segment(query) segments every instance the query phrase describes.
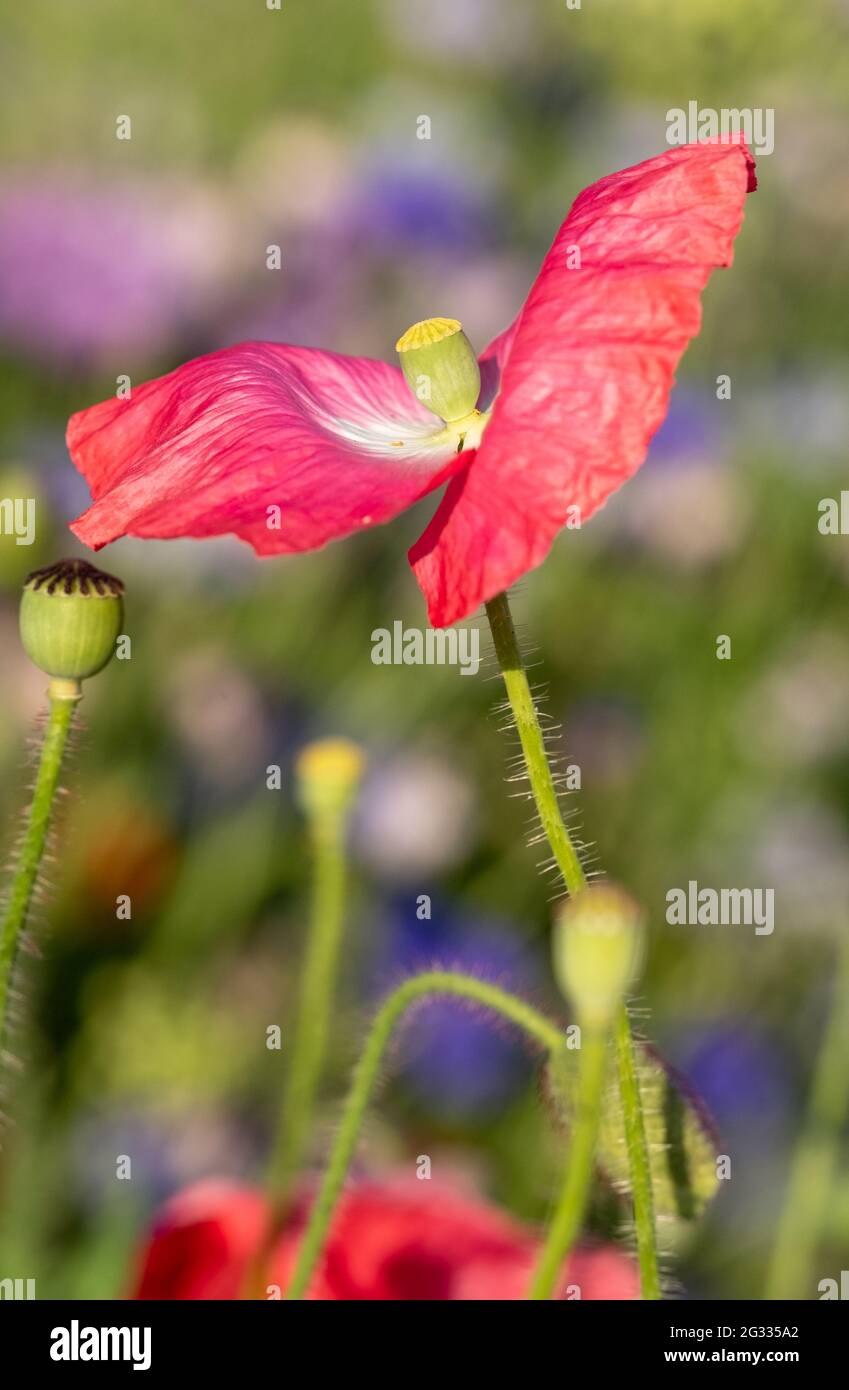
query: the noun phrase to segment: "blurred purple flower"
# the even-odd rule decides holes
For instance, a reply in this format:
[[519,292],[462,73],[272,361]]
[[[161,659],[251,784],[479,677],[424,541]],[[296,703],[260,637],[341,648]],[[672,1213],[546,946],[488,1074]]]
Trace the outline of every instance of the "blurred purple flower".
[[[440,1000],[420,1006],[403,1035],[404,1081],[418,1103],[444,1120],[479,1119],[503,1106],[528,1080],[534,1067],[519,1038],[484,1012],[476,1013],[459,1001]],[[506,923],[490,919],[471,919],[434,907],[431,920],[418,920],[416,899],[400,899],[391,912],[386,948],[378,962],[378,979],[382,988],[388,979],[435,966],[463,970],[522,993],[535,990],[539,979],[538,968],[520,938]]]
[[722,452],[721,408],[712,397],[687,387],[679,385],[671,396],[669,411],[653,439],[645,467],[676,461],[682,457],[695,455],[700,458],[718,458]]
[[429,753],[412,750],[375,760],[354,815],[353,840],[358,857],[384,878],[396,884],[420,881],[423,876],[440,872],[462,860],[472,843],[477,829],[475,788],[460,768]]
[[477,253],[490,245],[494,218],[489,198],[465,176],[442,169],[425,169],[414,171],[390,160],[384,165],[365,170],[355,202],[347,215],[358,240],[365,243],[376,257],[408,250],[430,251],[458,255]]
[[343,219],[334,224],[287,230],[282,221],[266,222],[262,235],[262,244],[279,244],[283,249],[282,274],[261,271],[261,277],[221,315],[217,330],[226,341],[269,340],[291,341],[306,346],[320,346],[330,341],[338,345],[345,323],[357,320],[365,310],[358,300],[358,282],[362,273],[356,261],[365,248],[356,246],[353,231]]
[[754,1117],[757,1122],[755,1128],[765,1138],[766,1131],[782,1124],[790,1105],[787,1059],[773,1037],[760,1032],[734,1019],[720,1021],[689,1034],[686,1043],[683,1070],[715,1120],[720,1134],[739,1126],[748,1133],[752,1131]]
[[115,358],[122,352],[135,362],[165,345],[177,327],[200,306],[203,291],[221,262],[220,228],[212,205],[190,192],[181,198],[157,186],[100,187],[42,176],[36,181],[9,181],[0,188],[0,337],[10,346],[62,364],[96,364],[108,357],[117,372],[127,367]]

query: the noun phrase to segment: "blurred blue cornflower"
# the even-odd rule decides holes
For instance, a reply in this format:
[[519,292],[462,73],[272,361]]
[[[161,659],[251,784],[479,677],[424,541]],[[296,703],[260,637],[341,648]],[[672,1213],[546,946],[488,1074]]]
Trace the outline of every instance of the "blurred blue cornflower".
[[[472,1011],[460,1001],[438,1000],[421,1005],[411,1017],[403,1039],[404,1083],[417,1103],[444,1121],[466,1119],[481,1120],[505,1105],[528,1081],[533,1072],[533,1063],[516,1034],[500,1025],[489,1013]],[[509,987],[512,991],[527,995],[538,987],[541,972],[529,949],[507,922],[496,919],[469,917],[433,903],[430,920],[420,920],[422,898],[397,898],[388,913],[384,948],[375,963],[375,982],[382,993],[390,980],[435,966],[461,970]]]
[[754,1141],[760,1134],[760,1142],[767,1143],[769,1134],[782,1127],[792,1105],[787,1059],[774,1037],[731,1017],[690,1031],[684,1039],[680,1039],[675,1052],[684,1053],[683,1068],[688,1079],[711,1113],[721,1134],[741,1128]]
[[474,255],[491,245],[494,217],[490,197],[482,186],[463,173],[437,168],[410,169],[409,165],[389,156],[385,161],[366,168],[360,181],[358,194],[348,214],[356,239],[366,244],[376,258],[405,251],[427,251],[460,255]]

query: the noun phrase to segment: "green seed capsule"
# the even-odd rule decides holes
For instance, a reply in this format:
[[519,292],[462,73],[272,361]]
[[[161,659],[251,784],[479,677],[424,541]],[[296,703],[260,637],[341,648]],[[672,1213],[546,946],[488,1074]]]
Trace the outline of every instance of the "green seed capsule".
[[480,370],[473,348],[459,321],[447,318],[432,318],[415,324],[405,332],[396,344],[403,373],[412,392],[428,409],[449,423],[464,419],[475,410],[481,386]]
[[80,559],[67,559],[33,572],[25,580],[20,609],[20,629],[23,646],[33,663],[51,677],[63,680],[78,681],[94,675],[107,664],[114,652],[123,617],[123,583]]
[[600,885],[583,890],[565,904],[555,925],[553,940],[553,965],[558,984],[575,1009],[579,1022],[591,1028],[606,1028],[611,1024],[629,986],[637,974],[642,956],[643,922],[641,911],[625,893],[611,885]]

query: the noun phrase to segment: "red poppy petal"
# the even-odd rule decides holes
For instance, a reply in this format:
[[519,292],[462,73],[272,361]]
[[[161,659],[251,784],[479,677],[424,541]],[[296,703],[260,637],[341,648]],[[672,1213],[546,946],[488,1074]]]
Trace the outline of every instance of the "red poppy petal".
[[71,456],[91,487],[94,503],[70,528],[83,542],[96,549],[122,535],[163,538],[234,533],[251,543],[259,555],[309,550],[361,528],[385,522],[439,484],[461,464],[451,444],[435,439],[442,425],[411,395],[398,368],[379,362],[270,343],[247,343],[196,359],[168,375],[133,388],[128,400],[111,399],[72,416],[66,435]]
[[[467,1194],[439,1184],[423,1190],[407,1176],[384,1184],[366,1183],[351,1188],[341,1199],[307,1297],[322,1301],[446,1301],[517,1300],[525,1298],[539,1253],[539,1242],[510,1216]],[[269,1206],[260,1194],[225,1180],[206,1180],[178,1194],[165,1205],[147,1243],[133,1297],[144,1300],[217,1300],[238,1298],[266,1230]],[[577,1247],[562,1274],[558,1297],[574,1297],[577,1284],[582,1299],[626,1299],[638,1297],[639,1279],[634,1261],[614,1246]],[[308,1202],[299,1199],[269,1259],[268,1279],[282,1290],[289,1286],[304,1231]]]
[[[416,1179],[404,1178],[380,1184],[363,1184],[345,1193],[335,1214],[324,1253],[310,1285],[308,1298],[320,1301],[506,1301],[526,1299],[539,1253],[539,1244],[527,1230],[503,1212],[475,1198],[440,1184],[419,1185]],[[634,1299],[639,1295],[639,1275],[632,1259],[616,1247],[580,1247],[572,1253],[562,1277],[558,1297],[573,1297],[576,1284],[583,1299]],[[301,1210],[280,1238],[272,1261],[272,1279],[285,1288],[293,1275],[306,1212]]]
[[145,1251],[134,1297],[141,1300],[237,1300],[252,1255],[258,1247],[265,1227],[267,1207],[263,1198],[253,1191],[222,1180],[206,1180],[180,1193],[167,1203],[156,1223]]
[[[432,624],[442,627],[463,618],[543,560],[555,536],[577,505],[583,522],[643,463],[650,439],[665,416],[677,362],[701,323],[700,294],[714,268],[731,264],[733,240],[741,224],[746,193],[755,187],[753,158],[741,143],[717,142],[676,148],[640,165],[603,179],[580,194],[555,240],[516,324],[491,346],[503,363],[499,396],[478,453],[451,482],[430,525],[410,552],[410,561],[427,600]],[[580,249],[580,268],[569,269],[567,255],[573,246]]]

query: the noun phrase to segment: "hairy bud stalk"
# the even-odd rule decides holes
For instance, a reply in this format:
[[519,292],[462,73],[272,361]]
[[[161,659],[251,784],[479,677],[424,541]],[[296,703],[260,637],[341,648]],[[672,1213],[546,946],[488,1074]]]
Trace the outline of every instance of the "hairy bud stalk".
[[20,612],[21,639],[30,658],[51,678],[48,690],[49,712],[31,805],[0,928],[0,1044],[7,1034],[10,982],[45,849],[62,763],[76,707],[82,694],[81,681],[102,669],[111,657],[121,624],[123,584],[81,560],[64,560],[29,575],[25,583]]
[[335,738],[316,741],[303,748],[295,764],[295,791],[307,821],[312,848],[313,898],[305,951],[300,972],[297,1015],[293,1027],[289,1071],[266,1182],[271,1200],[271,1214],[258,1252],[248,1269],[244,1285],[246,1298],[265,1298],[264,1281],[265,1267],[279,1229],[285,1217],[293,1185],[298,1176],[309,1139],[315,1107],[326,1059],[347,896],[347,864],[346,841],[348,824],[366,764],[365,753],[350,740]]
[[577,1097],[568,1159],[561,1192],[531,1288],[532,1299],[550,1299],[556,1292],[559,1273],[579,1234],[589,1198],[603,1109],[611,1032],[622,1007],[624,994],[634,977],[641,955],[641,913],[624,893],[610,886],[586,887],[564,906],[555,927],[553,943],[554,971],[559,984],[575,1010],[582,1030],[577,1083]]
[[346,840],[348,820],[365,766],[365,755],[357,745],[341,738],[315,741],[302,750],[295,765],[297,798],[306,815],[313,852],[313,902],[305,953],[301,969],[298,1016],[295,1023],[287,1087],[270,1172],[270,1182],[276,1202],[282,1207],[299,1169],[310,1130],[315,1101],[325,1061],[343,925],[347,887]]
[[[545,741],[517,640],[506,592],[487,601],[486,608],[496,654],[521,741],[522,753],[542,829],[570,897],[575,901],[588,891],[587,877],[579,852],[561,815],[557,787],[545,746]],[[632,1190],[643,1299],[660,1298],[657,1246],[650,1163],[629,1019],[624,1003],[618,1004],[613,1031],[618,1082],[622,1103],[626,1146]],[[598,1095],[603,1091],[606,1039],[599,1041],[597,1030],[589,1029],[590,1053],[582,1052],[583,1093],[582,1108],[598,1107]],[[563,1246],[564,1231],[552,1225],[544,1263],[535,1275],[532,1297],[549,1297],[558,1269],[554,1251]],[[581,1181],[574,1188],[563,1191],[560,1210],[569,1213],[582,1204]],[[575,1172],[591,1161],[592,1129],[584,1126],[584,1148]],[[570,1215],[566,1221],[565,1242],[573,1239]]]

